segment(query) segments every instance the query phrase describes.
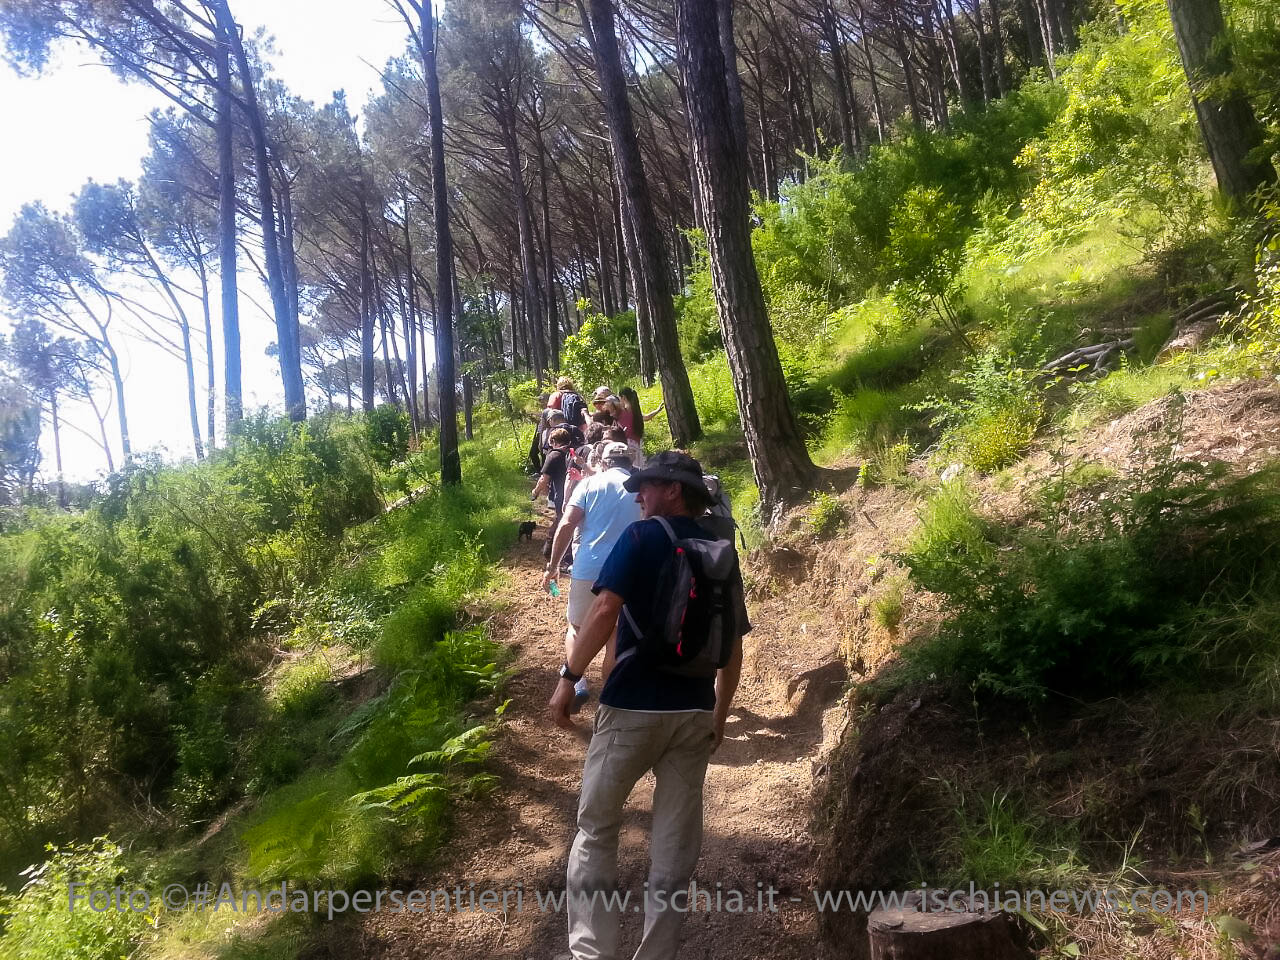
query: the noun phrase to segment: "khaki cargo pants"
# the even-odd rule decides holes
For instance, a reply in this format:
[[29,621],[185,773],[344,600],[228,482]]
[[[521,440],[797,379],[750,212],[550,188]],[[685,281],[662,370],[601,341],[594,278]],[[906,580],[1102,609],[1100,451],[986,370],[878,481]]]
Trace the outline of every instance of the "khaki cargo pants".
[[[642,940],[633,960],[672,960],[676,956],[682,912],[657,908],[658,903],[669,903],[671,892],[686,889],[699,856],[702,836],[703,783],[714,737],[714,722],[711,712],[643,712],[616,709],[601,705],[596,713],[594,733],[586,756],[578,817],[578,832],[570,853],[567,872],[569,943],[574,960],[618,960],[620,913],[617,903],[606,896],[617,889],[617,856],[623,806],[638,780],[650,769],[655,773],[648,885],[643,904],[645,913]],[[632,912],[641,905],[636,891],[624,910]]]

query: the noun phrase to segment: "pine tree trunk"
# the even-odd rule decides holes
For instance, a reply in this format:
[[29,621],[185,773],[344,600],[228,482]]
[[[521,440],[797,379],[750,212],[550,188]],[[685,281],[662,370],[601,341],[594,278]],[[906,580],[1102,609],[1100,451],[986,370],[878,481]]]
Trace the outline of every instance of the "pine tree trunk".
[[194,362],[189,325],[184,319],[180,325],[185,371],[187,382],[187,393],[194,452],[197,460],[203,460],[205,455],[200,429],[200,412],[195,381]]
[[880,91],[880,87],[868,30],[865,18],[865,9],[859,0],[855,4],[864,55],[866,61],[875,117],[878,141],[883,143],[886,133],[885,113]]
[[611,214],[612,218],[614,262],[616,266],[617,286],[617,310],[622,313],[633,304],[628,291],[628,280],[629,266],[626,253],[622,200],[618,191],[616,176],[611,176],[610,181]]
[[[388,319],[381,287],[371,252],[370,258],[372,271],[371,300],[371,309],[377,316],[386,383],[386,394],[388,402],[395,406],[399,406],[396,383],[400,376],[398,357],[391,335],[393,328]],[[393,367],[392,356],[393,352],[397,357],[397,362]]]
[[187,396],[194,451],[197,460],[204,459],[204,450],[200,432],[200,419],[195,380],[193,351],[192,351],[189,319],[165,273],[152,253],[143,236],[139,233],[135,237],[140,249],[148,262],[156,279],[160,284],[174,311],[173,318],[180,332],[187,385]]
[[625,192],[620,192],[623,204],[622,216],[623,238],[627,261],[633,278],[633,288],[635,304],[635,317],[639,362],[639,371],[642,382],[647,386],[653,385],[656,368],[656,363],[653,350],[651,292],[650,285],[641,280],[646,277],[633,213],[629,207]]
[[517,218],[520,258],[524,287],[524,303],[531,329],[530,345],[535,377],[539,386],[543,383],[546,370],[546,347],[543,335],[544,329],[543,304],[531,214],[522,171],[521,157],[516,136],[516,123],[513,106],[505,98],[499,103],[500,129]]
[[1043,53],[1041,35],[1037,24],[1036,13],[1032,0],[1019,0],[1026,39],[1029,62],[1031,67],[1039,66],[1043,61]]
[[1053,11],[1051,5],[1052,0],[1036,0],[1036,5],[1045,57],[1045,61],[1052,78],[1057,79],[1056,63],[1057,55],[1057,46],[1054,33]]
[[593,221],[595,229],[597,250],[597,279],[601,292],[601,301],[597,306],[605,315],[612,316],[618,312],[614,302],[614,280],[611,267],[606,230],[602,223],[601,201],[594,176],[592,182],[593,208]]
[[[822,0],[820,11],[823,37],[832,55],[833,80],[842,146],[846,157],[853,158],[860,152],[859,135],[856,129],[855,109],[849,94],[846,66],[834,11],[829,0]],[[718,3],[727,5],[731,0],[717,0]]]
[[[403,218],[402,227],[405,246],[405,264],[404,285],[401,293],[403,318],[403,334],[406,344],[406,362],[408,369],[409,406],[411,417],[411,427],[415,441],[419,439],[422,428],[418,411],[418,359],[420,355],[415,342],[415,332],[421,319],[417,307],[413,271],[412,244],[409,229],[409,210],[406,190],[402,187],[401,194]],[[398,282],[397,289],[402,290]]]
[[[680,353],[671,282],[661,229],[655,212],[636,135],[614,25],[612,0],[590,0],[591,40],[620,181],[625,192],[635,231],[639,274],[634,277],[637,288],[643,283],[646,291],[654,351],[672,436],[677,446],[684,446],[701,437],[701,428],[685,366]],[[726,82],[721,76],[721,90]],[[728,92],[724,106],[728,109]]]
[[988,103],[995,97],[995,87],[988,43],[984,12],[982,6],[982,0],[974,0],[973,8],[976,39],[978,48],[983,99],[984,103]]
[[967,103],[970,99],[968,89],[959,55],[956,37],[954,8],[951,0],[945,0],[943,9],[945,15],[942,19],[942,32],[949,66],[956,85],[958,97],[962,103]]
[[733,0],[714,0],[716,5],[719,34],[723,56],[726,64],[726,82],[729,98],[733,130],[739,149],[745,158],[748,153],[745,113],[745,107],[740,76],[737,69],[737,58],[736,45],[733,29]]
[[279,360],[287,414],[294,422],[305,419],[306,409],[295,316],[281,263],[276,225],[270,164],[268,158],[265,126],[259,107],[252,75],[244,47],[227,6],[227,0],[218,0],[218,5],[231,27],[229,32],[242,84],[242,100],[254,150],[260,226],[262,233],[265,267],[277,330]]
[[474,389],[473,381],[470,374],[464,374],[462,380],[464,433],[465,439],[470,440],[474,439],[473,424]]
[[675,0],[679,67],[685,83],[697,184],[702,201],[719,322],[734,381],[739,413],[763,506],[772,515],[801,496],[814,479],[814,468],[796,425],[752,253],[745,169],[732,132],[723,58],[715,12],[699,0]]
[[427,89],[431,142],[432,181],[436,255],[435,366],[439,398],[439,437],[442,483],[449,485],[460,484],[462,477],[458,447],[454,352],[454,307],[451,282],[453,253],[447,189],[441,99],[437,69],[435,21],[430,0],[420,0],[420,40]]
[[[557,308],[553,244],[548,187],[546,151],[541,126],[536,126],[541,199],[544,274],[546,282],[545,290],[550,342],[550,361],[553,369],[558,370],[560,366],[560,345],[559,312]],[[471,439],[469,430],[466,438]]]
[[[1188,79],[1199,125],[1221,192],[1233,201],[1242,201],[1261,185],[1275,179],[1275,172],[1267,158],[1253,156],[1262,141],[1262,132],[1252,108],[1244,95],[1228,86],[1232,68],[1232,53],[1226,41],[1225,25],[1219,0],[1167,0],[1181,57]],[[1228,92],[1217,94],[1210,85],[1216,82]]]
[[890,5],[890,16],[894,45],[899,55],[903,71],[905,87],[913,124],[917,127],[923,127],[923,116],[917,80],[910,54],[903,32],[897,7]]
[[204,260],[204,254],[194,235],[191,240],[201,288],[201,297],[206,348],[207,375],[206,382],[207,397],[206,414],[206,438],[208,447],[211,452],[215,447],[216,407],[216,368],[214,352],[208,275]]
[[98,424],[99,430],[100,443],[107,461],[109,475],[115,472],[114,461],[105,425],[107,416],[100,409],[92,391],[88,391],[87,398]]
[[65,509],[67,505],[66,493],[63,472],[63,462],[60,435],[60,419],[57,401],[57,390],[53,388],[50,392],[51,416],[55,450],[56,480],[58,495],[58,504],[60,508]]
[[362,406],[365,411],[372,411],[375,406],[374,320],[373,316],[371,282],[369,268],[369,227],[367,213],[362,202],[361,213],[361,236],[359,290],[359,304],[361,339],[361,386]]
[[[929,54],[927,62],[931,104],[936,122],[941,129],[949,129],[949,115],[943,54],[940,43],[933,43],[928,46]],[[929,35],[936,36],[938,29],[934,22],[934,10],[925,9],[925,30]]]
[[216,133],[218,149],[219,225],[219,266],[221,290],[221,315],[224,352],[224,414],[228,427],[242,418],[242,384],[237,275],[235,170],[233,150],[233,126],[230,87],[230,42],[228,31],[236,28],[226,16],[223,7],[217,9],[218,38],[215,47],[215,56],[218,91],[216,95]]
[[[423,310],[415,294],[415,300],[417,304],[418,324],[418,350],[421,367],[422,427],[423,432],[433,429],[433,421],[430,406],[430,365],[433,359],[432,355],[427,348],[427,314]],[[434,295],[428,285],[427,291],[430,308],[430,316],[435,317]],[[411,285],[414,281],[411,273]],[[417,289],[412,285],[411,289]]]
[[106,346],[106,352],[117,398],[116,406],[119,429],[121,438],[123,459],[127,463],[131,460],[132,452],[126,408],[125,397],[125,386],[117,355],[114,349],[108,342]]
[[1002,22],[1001,21],[1002,14],[998,0],[990,0],[991,12],[991,33],[993,44],[993,59],[995,78],[999,95],[1003,97],[1009,90],[1009,84],[1005,62],[1006,54]]

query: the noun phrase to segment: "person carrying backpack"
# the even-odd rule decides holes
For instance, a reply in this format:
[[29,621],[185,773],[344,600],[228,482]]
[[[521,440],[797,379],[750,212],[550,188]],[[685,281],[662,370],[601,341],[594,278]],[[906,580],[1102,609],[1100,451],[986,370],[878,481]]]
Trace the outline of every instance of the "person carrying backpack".
[[636,957],[675,958],[679,937],[680,905],[700,852],[702,829],[702,786],[711,753],[719,746],[742,667],[742,636],[750,630],[736,552],[731,541],[713,539],[696,521],[711,504],[699,462],[685,453],[666,450],[626,480],[623,488],[634,493],[645,518],[626,527],[591,587],[596,596],[572,642],[548,707],[553,723],[571,730],[574,686],[599,651],[611,641],[614,665],[605,681],[584,766],[576,836],[570,853],[567,871],[569,945],[573,958],[618,957],[620,915],[607,898],[590,894],[617,888],[617,851],[624,804],[638,780],[651,769],[655,777],[643,937]]
[[557,382],[557,392],[555,396],[559,399],[558,408],[564,413],[567,424],[584,429],[587,425],[587,407],[586,403],[576,390],[576,386],[570,377],[561,377]]

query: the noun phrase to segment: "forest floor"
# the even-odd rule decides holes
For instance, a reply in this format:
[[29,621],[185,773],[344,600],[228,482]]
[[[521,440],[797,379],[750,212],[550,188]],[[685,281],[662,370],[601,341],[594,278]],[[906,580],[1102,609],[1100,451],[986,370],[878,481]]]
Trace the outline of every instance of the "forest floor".
[[[568,951],[564,913],[539,911],[535,891],[563,891],[568,851],[574,836],[581,774],[596,699],[586,705],[572,733],[553,726],[545,709],[563,653],[565,602],[540,592],[544,523],[533,542],[520,543],[503,559],[503,584],[473,614],[489,620],[493,637],[511,650],[507,707],[488,768],[500,781],[490,796],[458,807],[452,839],[428,874],[413,880],[417,889],[508,890],[523,888],[523,910],[507,912],[375,913],[327,943],[332,956],[372,958],[472,957],[550,960]],[[746,637],[744,671],[721,747],[713,757],[706,779],[703,854],[694,878],[701,888],[743,891],[747,904],[755,904],[757,883],[777,889],[778,912],[699,912],[686,918],[682,958],[725,957],[728,943],[735,960],[787,960],[814,956],[818,931],[813,902],[815,842],[809,834],[811,785],[822,756],[838,739],[846,677],[836,640],[820,631],[782,629],[784,600],[752,602],[754,630]],[[640,782],[627,805],[620,846],[620,885],[639,894],[647,873],[647,839],[654,781],[650,774]],[[642,915],[624,916],[624,953],[638,942]],[[598,662],[588,675],[595,695],[599,692]]]

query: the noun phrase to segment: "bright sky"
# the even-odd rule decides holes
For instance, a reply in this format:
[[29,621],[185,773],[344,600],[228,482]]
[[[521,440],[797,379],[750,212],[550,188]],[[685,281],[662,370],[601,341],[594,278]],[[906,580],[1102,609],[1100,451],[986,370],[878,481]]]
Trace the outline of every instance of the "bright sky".
[[[121,84],[85,50],[67,48],[41,76],[21,78],[0,62],[0,130],[6,131],[9,146],[0,157],[0,233],[4,232],[23,203],[41,199],[53,210],[67,209],[71,197],[86,180],[136,179],[147,147],[147,114],[165,101],[142,84]],[[276,37],[275,71],[294,92],[322,104],[338,89],[345,89],[350,107],[361,107],[379,82],[377,69],[404,50],[408,28],[383,0],[232,0],[232,10],[249,33],[261,25]],[[192,446],[183,369],[179,362],[141,343],[124,343],[127,407],[134,450],[161,449],[168,459],[192,455]],[[272,320],[241,298],[245,405],[281,403],[278,367],[263,351],[275,338]],[[97,446],[72,429],[63,431],[64,468],[68,477],[85,480],[105,472],[105,458]],[[241,289],[265,306],[270,301],[256,276],[241,276]],[[96,431],[96,423],[87,409],[66,411],[75,426]],[[43,474],[53,477],[52,433],[45,427]],[[107,429],[119,466],[118,430],[113,412]],[[0,313],[0,329],[7,329],[11,320]],[[197,369],[197,384],[204,382],[204,369]],[[215,349],[220,348],[220,333],[215,325]]]

